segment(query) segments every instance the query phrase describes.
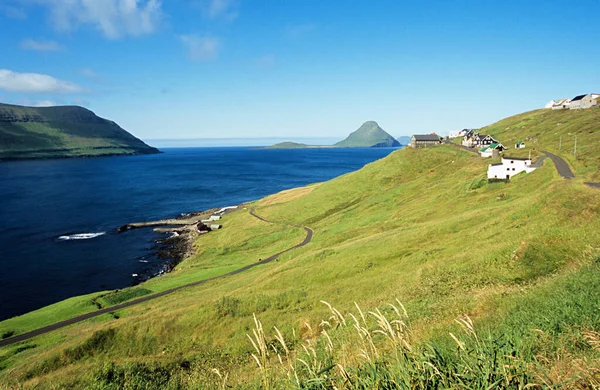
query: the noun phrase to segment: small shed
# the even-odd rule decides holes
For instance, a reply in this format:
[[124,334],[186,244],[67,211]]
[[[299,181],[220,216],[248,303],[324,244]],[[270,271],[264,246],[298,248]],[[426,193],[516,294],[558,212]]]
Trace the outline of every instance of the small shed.
[[441,144],[441,138],[433,132],[432,134],[420,135],[413,135],[411,138],[411,148],[419,148],[428,147],[436,145]]
[[515,144],[515,148],[518,149],[526,148],[525,147],[525,143],[521,141],[517,141]]

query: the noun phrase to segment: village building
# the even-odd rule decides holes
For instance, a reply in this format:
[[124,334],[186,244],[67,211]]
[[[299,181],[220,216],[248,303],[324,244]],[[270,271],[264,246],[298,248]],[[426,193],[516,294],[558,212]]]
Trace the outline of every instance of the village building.
[[521,149],[526,147],[525,143],[521,141],[517,141],[515,144],[515,148],[517,149]]
[[586,109],[590,108],[599,104],[598,99],[600,96],[600,94],[592,93],[593,94],[579,95],[577,96],[570,101],[569,109]]
[[495,180],[509,180],[513,176],[524,171],[527,173],[531,172],[537,168],[532,166],[532,162],[530,158],[522,158],[505,156],[500,163],[490,164],[488,167],[488,181]]
[[458,130],[450,132],[448,137],[451,138],[455,138],[464,137],[465,134],[471,130],[469,129],[461,129],[463,130]]
[[570,99],[566,98],[567,99],[562,99],[554,101],[554,102],[550,108],[553,110],[556,110],[569,109],[570,105]]
[[500,143],[493,143],[489,145],[484,147],[479,150],[480,155],[485,158],[492,157],[499,157],[499,153],[504,151],[506,148]]
[[472,147],[473,143],[473,140],[476,134],[474,130],[472,129],[471,129],[464,132],[463,137],[462,145],[468,147]]
[[441,144],[441,140],[439,136],[434,133],[430,134],[422,135],[413,135],[411,138],[411,144],[410,142],[412,148],[420,148],[433,146],[439,144]]
[[493,143],[497,143],[499,142],[489,135],[484,135],[476,134],[473,138],[471,147],[481,147],[493,144]]

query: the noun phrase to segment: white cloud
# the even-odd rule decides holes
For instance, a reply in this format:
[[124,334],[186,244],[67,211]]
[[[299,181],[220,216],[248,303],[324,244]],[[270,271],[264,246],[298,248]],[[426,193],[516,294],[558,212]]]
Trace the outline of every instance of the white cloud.
[[76,84],[67,81],[63,81],[47,75],[32,73],[20,73],[5,69],[0,69],[0,90],[4,90],[10,92],[41,93],[53,93],[70,94],[87,92],[84,88]]
[[15,6],[9,5],[0,5],[0,12],[1,12],[7,17],[13,19],[26,19],[27,15],[24,10]]
[[61,51],[65,49],[65,47],[57,42],[53,41],[43,40],[25,39],[20,42],[20,47],[25,50],[44,51]]
[[238,15],[238,0],[196,0],[195,3],[201,9],[205,16],[211,19],[224,19],[230,21],[236,19]]
[[35,101],[31,104],[35,107],[49,107],[58,105],[54,102],[49,100],[38,100],[40,101]]
[[184,35],[180,36],[181,41],[186,47],[188,51],[188,56],[190,60],[197,61],[206,61],[215,59],[218,55],[221,44],[220,40],[215,37],[209,37],[207,36],[203,37],[194,34],[190,35]]
[[56,29],[64,31],[71,31],[82,25],[90,25],[98,29],[107,37],[111,39],[116,39],[126,36],[139,36],[153,33],[161,22],[163,15],[160,0],[34,0],[35,2],[47,6],[50,10],[51,21]]

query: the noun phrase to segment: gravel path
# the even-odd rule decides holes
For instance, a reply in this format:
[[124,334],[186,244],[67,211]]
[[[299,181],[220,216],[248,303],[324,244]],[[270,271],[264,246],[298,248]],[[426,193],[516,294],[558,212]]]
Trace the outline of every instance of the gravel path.
[[252,207],[250,214],[263,222],[301,228],[306,231],[306,237],[301,243],[275,254],[259,262],[253,263],[241,268],[219,276],[201,280],[191,283],[139,298],[113,306],[77,316],[73,318],[55,323],[32,331],[0,340],[0,347],[6,346],[30,339],[73,324],[98,316],[142,303],[171,294],[182,289],[200,285],[213,280],[224,278],[238,274],[260,265],[274,261],[281,255],[294,249],[302,247],[311,242],[313,235],[312,229],[306,227],[270,221],[257,215]]

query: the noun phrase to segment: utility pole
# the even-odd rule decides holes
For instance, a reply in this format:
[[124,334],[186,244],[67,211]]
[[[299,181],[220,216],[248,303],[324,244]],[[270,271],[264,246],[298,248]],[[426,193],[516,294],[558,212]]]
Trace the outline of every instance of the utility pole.
[[562,146],[562,134],[559,139],[559,152],[561,152]]
[[577,136],[575,135],[574,151],[574,156],[576,160],[577,143]]

